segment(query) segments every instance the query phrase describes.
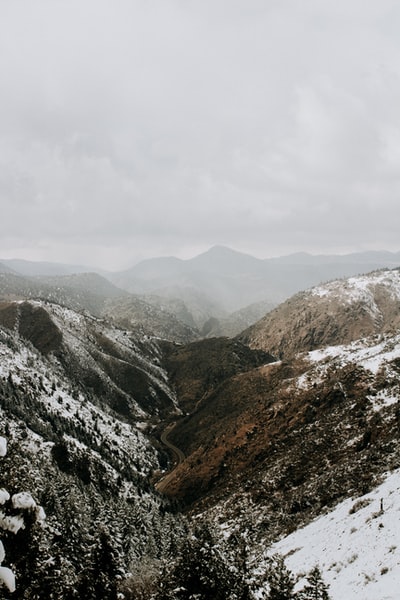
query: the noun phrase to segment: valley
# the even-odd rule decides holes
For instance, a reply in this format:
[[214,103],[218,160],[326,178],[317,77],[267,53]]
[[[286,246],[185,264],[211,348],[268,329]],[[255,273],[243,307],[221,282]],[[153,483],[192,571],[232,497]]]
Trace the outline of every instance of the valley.
[[[0,436],[8,447],[1,460],[0,521],[4,566],[14,573],[17,585],[12,598],[118,598],[152,600],[183,598],[272,598],[272,580],[289,568],[293,571],[293,587],[286,598],[305,598],[305,576],[315,565],[304,558],[296,560],[296,543],[290,537],[366,497],[395,476],[400,466],[398,439],[400,430],[400,269],[384,269],[323,284],[297,293],[270,310],[260,320],[227,337],[215,337],[216,323],[201,334],[202,323],[181,298],[169,302],[125,292],[98,275],[74,274],[33,277],[5,270],[0,275]],[[330,562],[318,560],[322,576],[331,586],[329,598],[372,600],[384,576],[384,598],[393,600],[387,580],[397,581],[398,571],[389,559],[387,544],[397,548],[395,540],[385,541],[398,505],[382,517],[382,540],[369,560],[375,583],[357,578],[346,564],[346,584],[341,585],[339,571],[333,579],[334,539],[325,541]],[[14,507],[12,497],[21,492],[30,493],[47,517],[39,522],[34,513]],[[321,531],[302,538],[303,558],[308,546],[319,547],[326,524]],[[16,516],[25,524],[14,532]],[[203,311],[203,318],[218,318]],[[352,536],[346,542],[351,553]],[[276,553],[286,558],[286,567]]]

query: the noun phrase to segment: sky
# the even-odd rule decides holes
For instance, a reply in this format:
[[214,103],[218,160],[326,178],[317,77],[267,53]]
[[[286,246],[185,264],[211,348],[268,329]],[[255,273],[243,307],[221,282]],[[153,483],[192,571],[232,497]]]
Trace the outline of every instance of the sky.
[[391,0],[170,0],[0,0],[0,258],[20,258],[84,264],[111,269],[127,268],[142,258],[167,255],[189,258],[218,243],[263,258],[301,251],[329,254],[378,249],[399,251],[400,185],[400,2]]

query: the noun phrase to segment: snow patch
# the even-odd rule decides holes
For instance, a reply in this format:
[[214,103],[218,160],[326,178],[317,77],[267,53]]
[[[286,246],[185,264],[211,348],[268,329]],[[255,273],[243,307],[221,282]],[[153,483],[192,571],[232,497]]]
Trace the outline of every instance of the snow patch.
[[4,512],[0,511],[0,528],[4,530],[9,531],[15,534],[21,529],[24,529],[25,526],[23,516],[7,516]]
[[333,600],[397,600],[400,583],[400,469],[387,476],[383,483],[370,493],[359,498],[349,499],[339,504],[335,510],[319,518],[273,545],[271,554],[278,553],[286,557],[285,561],[288,568],[295,573],[304,573],[318,564],[323,574],[324,579],[330,586],[330,594]]
[[7,452],[7,441],[4,437],[0,436],[0,457],[2,457],[6,456]]
[[9,568],[5,567],[0,567],[0,583],[1,583],[8,589],[10,593],[14,592],[16,588],[15,581],[15,577],[13,572]]
[[0,505],[4,505],[10,499],[10,495],[8,492],[8,491],[3,488],[1,488],[0,491]]
[[30,493],[26,492],[20,492],[12,496],[12,504],[15,509],[21,509],[26,510],[36,508],[37,505],[35,501],[32,497]]

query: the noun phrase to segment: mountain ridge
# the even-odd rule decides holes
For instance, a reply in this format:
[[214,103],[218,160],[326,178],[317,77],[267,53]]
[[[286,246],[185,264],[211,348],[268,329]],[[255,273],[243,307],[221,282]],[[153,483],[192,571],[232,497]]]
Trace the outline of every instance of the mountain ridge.
[[[185,314],[186,324],[194,326],[200,331],[210,319],[218,319],[220,323],[218,331],[238,333],[227,320],[232,313],[249,308],[248,317],[253,313],[251,306],[263,303],[270,306],[277,305],[298,292],[325,281],[352,276],[381,268],[400,266],[400,254],[383,251],[362,252],[344,255],[315,255],[299,253],[281,257],[262,259],[222,246],[213,246],[205,252],[188,259],[165,257],[145,259],[125,271],[107,272],[97,269],[89,269],[105,278],[125,292],[141,296],[144,301],[146,296],[165,298],[170,304],[177,318]],[[74,267],[55,263],[38,263],[23,261],[10,263],[4,260],[3,265],[13,267],[16,272],[19,264],[24,273],[39,273],[46,279],[45,273],[49,272],[53,275],[71,275]],[[81,274],[88,269],[83,267],[75,267]],[[177,302],[185,302],[184,312]],[[208,333],[213,328],[207,325]]]
[[[24,482],[48,516],[48,525],[36,547],[30,528],[14,542],[14,532],[0,530],[9,562],[16,566],[21,599],[28,584],[39,590],[64,590],[66,600],[77,595],[103,599],[105,587],[93,593],[94,573],[108,573],[105,582],[128,596],[148,600],[161,590],[169,589],[171,599],[184,585],[182,564],[192,556],[203,581],[214,573],[215,557],[228,559],[227,573],[246,573],[246,581],[255,582],[249,598],[269,597],[268,561],[260,549],[284,548],[287,535],[342,506],[355,507],[400,465],[398,438],[400,418],[400,269],[385,269],[362,276],[333,281],[296,294],[236,338],[213,338],[180,343],[150,335],[140,328],[147,306],[132,323],[110,322],[119,302],[134,302],[133,296],[110,298],[110,314],[93,315],[87,310],[77,311],[48,298],[8,299],[0,304],[0,435],[9,440],[10,452],[2,464],[0,499],[21,491],[18,480]],[[347,598],[355,600],[365,582],[358,578],[355,585],[346,574]],[[333,600],[342,600],[343,591],[332,579],[332,565],[320,564],[333,582]],[[33,279],[2,274],[0,284],[8,281],[33,286]],[[85,286],[85,275],[69,280],[79,294]],[[391,573],[396,573],[389,549],[381,549]],[[387,571],[378,572],[372,554],[369,559],[376,583]],[[225,579],[217,573],[233,600],[232,576]],[[200,536],[198,526],[215,528],[215,542],[207,531]],[[155,322],[163,312],[163,305],[149,315]],[[200,539],[200,554],[193,554],[193,539]],[[173,448],[181,451],[179,464],[174,467]],[[24,559],[39,556],[34,569]],[[106,571],[106,564],[118,566],[121,571]],[[5,500],[4,511],[12,511],[11,500]],[[99,555],[108,557],[103,563],[96,562]],[[144,585],[143,573],[153,580]],[[169,448],[163,441],[168,431]],[[55,555],[55,565],[46,562]],[[384,526],[391,524],[389,512]]]

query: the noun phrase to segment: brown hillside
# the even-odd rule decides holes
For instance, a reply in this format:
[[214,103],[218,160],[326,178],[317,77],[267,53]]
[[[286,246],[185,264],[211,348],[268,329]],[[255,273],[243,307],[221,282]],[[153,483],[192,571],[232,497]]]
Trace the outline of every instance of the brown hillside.
[[302,351],[308,351],[330,345],[345,344],[357,339],[376,333],[395,331],[400,323],[400,270],[381,271],[365,276],[344,281],[337,281],[296,295],[269,313],[264,318],[241,334],[238,339],[254,348],[264,349],[281,358],[289,358]]
[[396,442],[400,426],[398,402],[377,411],[373,400],[387,388],[389,395],[398,395],[400,391],[394,362],[390,367],[394,374],[384,380],[379,373],[375,376],[356,363],[341,364],[339,360],[320,366],[310,365],[305,359],[291,364],[277,363],[258,368],[236,376],[224,382],[206,398],[195,412],[179,421],[169,437],[175,445],[183,450],[187,457],[169,476],[163,491],[197,511],[216,505],[223,508],[224,518],[245,519],[245,511],[249,510],[259,526],[258,533],[275,535],[278,521],[287,530],[349,495],[366,492],[374,484],[381,473],[400,464],[400,453]]
[[237,340],[222,337],[206,339],[182,346],[165,342],[162,345],[165,367],[169,375],[169,380],[175,390],[181,408],[184,412],[191,413],[198,408],[209,392],[214,390],[224,381],[234,376],[275,360],[269,353],[259,350],[253,350]]

